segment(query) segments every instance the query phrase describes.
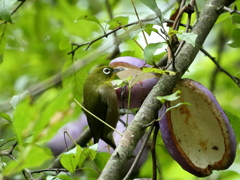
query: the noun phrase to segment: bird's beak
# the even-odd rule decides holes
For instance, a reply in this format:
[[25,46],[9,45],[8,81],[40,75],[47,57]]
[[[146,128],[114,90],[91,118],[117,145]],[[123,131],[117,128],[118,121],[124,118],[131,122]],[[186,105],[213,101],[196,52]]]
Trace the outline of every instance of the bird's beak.
[[120,67],[118,68],[113,69],[113,73],[115,73],[125,70],[127,68]]

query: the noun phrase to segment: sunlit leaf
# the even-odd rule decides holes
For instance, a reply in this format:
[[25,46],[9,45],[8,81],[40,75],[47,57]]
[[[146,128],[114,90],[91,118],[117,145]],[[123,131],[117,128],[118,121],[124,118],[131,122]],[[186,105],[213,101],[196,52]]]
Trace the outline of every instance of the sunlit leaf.
[[28,96],[30,95],[28,91],[25,91],[25,92],[19,95],[14,95],[11,100],[10,103],[13,107],[13,108],[17,108],[15,107],[24,99]]
[[12,123],[12,121],[11,117],[7,114],[2,112],[0,112],[0,117],[8,121],[8,122]]
[[195,47],[195,43],[197,36],[196,34],[192,33],[178,33],[176,34],[179,39],[187,41],[185,42],[188,43]]
[[64,39],[62,40],[61,40],[59,44],[59,48],[62,50],[64,50],[70,47],[70,43],[69,40]]
[[23,144],[25,138],[27,138],[32,132],[32,128],[34,125],[35,120],[38,118],[39,111],[40,107],[35,106],[31,106],[30,101],[30,99],[26,99],[17,105],[16,109],[15,109],[12,122],[15,133],[16,137],[17,135],[18,142],[19,144]]
[[233,48],[236,48],[240,47],[240,28],[236,28],[238,29],[234,29],[231,36],[232,37],[232,41],[234,42],[228,43],[229,46]]
[[240,15],[238,14],[233,14],[231,17],[232,23],[235,24],[240,24]]
[[154,57],[153,59],[154,55],[154,52],[155,54],[156,50],[163,47],[163,43],[159,42],[161,43],[152,43],[147,45],[144,50],[144,59],[147,64],[153,65],[154,63]]
[[157,96],[157,99],[161,101],[162,105],[163,104],[167,101],[172,101],[177,100],[180,96],[177,95],[182,92],[179,90],[178,90],[172,94],[164,96]]
[[56,177],[61,179],[62,180],[71,180],[72,178],[66,174],[60,174],[56,176],[55,179],[51,179],[54,180],[56,179]]
[[175,105],[168,108],[167,108],[166,112],[170,111],[170,110],[178,107],[184,105],[192,105],[190,103],[186,102],[182,102],[180,103],[179,103]]
[[91,21],[96,23],[101,27],[105,34],[105,31],[103,27],[100,22],[95,16],[89,14],[87,15],[83,15],[78,18],[75,22],[79,20],[84,20]]
[[237,142],[240,142],[240,118],[234,114],[226,110],[224,110],[225,113],[229,119],[230,123],[232,126],[234,130],[235,136],[236,134]]
[[98,144],[95,144],[87,148],[83,148],[82,151],[80,160],[78,164],[79,167],[82,167],[83,164],[86,159],[93,160],[94,160],[97,153],[98,148]]
[[153,11],[154,11],[157,16],[158,16],[161,21],[162,24],[163,20],[161,19],[163,19],[161,10],[159,9],[155,0],[139,0],[148,7]]
[[128,50],[126,51],[121,52],[120,56],[133,56],[134,58],[135,52],[135,51]]
[[176,30],[170,30],[168,33],[169,36],[171,36],[178,33],[182,33]]
[[154,32],[158,33],[158,30],[155,28],[153,28],[153,24],[146,24],[144,28],[144,31],[150,36],[152,32]]
[[10,23],[12,23],[11,15],[14,3],[18,1],[16,0],[1,0],[0,3],[0,19]]
[[127,24],[129,19],[128,17],[124,16],[120,16],[116,17],[107,22],[107,23],[109,26],[109,28],[107,29],[113,30],[111,29],[115,29]]
[[6,24],[4,29],[1,35],[0,36],[0,65],[3,61],[4,57],[4,53],[6,45],[5,32],[7,25],[8,24]]
[[[49,150],[36,145],[32,145],[34,144],[21,148],[21,149],[19,153],[18,160],[9,162],[4,170],[4,175],[9,176],[16,173],[21,171],[25,168],[34,168],[38,167],[44,163],[46,161],[52,158],[51,152]],[[37,161],[36,159],[37,157]]]
[[84,15],[80,16],[77,20],[77,21],[80,20],[85,20],[95,22],[98,24],[100,24],[100,22],[95,16],[91,15]]
[[110,156],[110,154],[105,152],[100,152],[102,153],[97,153],[95,158],[94,161],[99,169],[102,170],[103,170],[103,169],[105,166]]
[[142,71],[144,73],[150,73],[148,72],[161,74],[175,75],[176,73],[173,71],[164,70],[156,68],[143,68]]
[[48,99],[46,93],[46,99],[42,102],[44,102],[41,113],[39,117],[36,121],[35,123],[32,131],[34,131],[33,142],[38,141],[44,138],[52,137],[63,122],[68,119],[71,114],[69,114],[70,110],[69,107],[71,96],[69,96],[71,92],[71,88],[65,88],[58,92],[52,92],[54,93],[53,97],[49,98],[51,91],[48,91],[49,94]]
[[67,169],[69,172],[74,173],[79,162],[81,154],[82,154],[81,147],[77,145],[77,146],[70,151],[65,153],[61,154],[60,159],[60,161],[63,167]]
[[87,155],[88,159],[94,160],[97,153],[97,151],[89,148],[85,148],[83,152],[86,157]]

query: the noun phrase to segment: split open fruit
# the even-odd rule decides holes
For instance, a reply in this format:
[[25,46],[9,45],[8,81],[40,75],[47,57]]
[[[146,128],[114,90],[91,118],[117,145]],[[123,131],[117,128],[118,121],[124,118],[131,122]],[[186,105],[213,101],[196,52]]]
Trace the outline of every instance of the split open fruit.
[[233,163],[236,152],[236,138],[228,118],[212,93],[206,88],[198,82],[188,79],[181,79],[173,91],[180,90],[180,98],[174,101],[167,102],[165,108],[173,106],[181,102],[187,102],[192,105],[182,105],[167,112],[163,118],[159,121],[161,134],[164,142],[171,156],[187,171],[197,176],[201,177],[210,175],[213,170],[219,170],[226,169]]
[[[129,77],[130,76],[132,76],[132,78],[129,82],[129,86],[133,85],[130,92],[130,109],[135,108],[139,108],[142,104],[146,97],[149,93],[153,87],[158,81],[159,78],[158,78],[156,74],[152,73],[144,73],[142,72],[142,68],[146,67],[150,67],[144,60],[133,57],[127,56],[123,57],[119,57],[111,61],[109,65],[110,67],[117,68],[123,67],[126,69],[117,73],[117,76],[121,79],[125,79]],[[123,109],[128,107],[129,88],[127,85],[124,89],[120,88],[119,88],[115,90],[117,94],[120,108],[124,103],[124,105]]]

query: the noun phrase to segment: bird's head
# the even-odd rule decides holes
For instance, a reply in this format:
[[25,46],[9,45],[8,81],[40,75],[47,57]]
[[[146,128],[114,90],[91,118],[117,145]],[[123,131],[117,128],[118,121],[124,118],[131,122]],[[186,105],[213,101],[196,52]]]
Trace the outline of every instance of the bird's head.
[[91,78],[95,78],[100,80],[101,81],[111,81],[113,80],[115,75],[116,75],[116,73],[124,70],[124,68],[113,68],[106,66],[101,67],[97,68],[90,73]]

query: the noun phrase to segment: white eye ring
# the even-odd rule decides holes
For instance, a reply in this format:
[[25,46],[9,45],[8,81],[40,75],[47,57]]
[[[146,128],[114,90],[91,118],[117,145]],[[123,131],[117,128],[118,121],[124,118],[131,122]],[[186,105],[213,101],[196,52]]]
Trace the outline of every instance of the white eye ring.
[[103,71],[104,74],[110,74],[111,73],[111,69],[109,68],[104,68]]

